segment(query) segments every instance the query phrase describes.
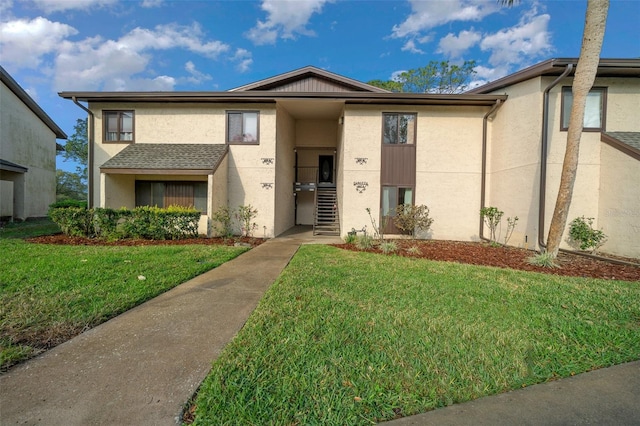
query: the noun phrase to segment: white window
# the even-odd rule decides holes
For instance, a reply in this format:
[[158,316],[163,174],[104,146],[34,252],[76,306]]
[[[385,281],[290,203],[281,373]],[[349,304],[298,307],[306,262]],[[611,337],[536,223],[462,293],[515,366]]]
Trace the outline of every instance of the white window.
[[255,111],[227,111],[227,143],[251,143],[255,144],[259,143],[259,112]]
[[[587,97],[583,126],[583,131],[600,131],[605,130],[606,100],[607,89],[602,87],[597,87],[591,89]],[[568,129],[573,99],[572,91],[571,87],[562,87],[562,97],[561,130],[566,131]]]

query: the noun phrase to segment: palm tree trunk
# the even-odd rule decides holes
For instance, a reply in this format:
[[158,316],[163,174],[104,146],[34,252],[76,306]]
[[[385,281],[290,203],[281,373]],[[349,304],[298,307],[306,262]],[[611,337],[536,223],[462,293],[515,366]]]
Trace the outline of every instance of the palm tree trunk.
[[581,51],[572,87],[573,99],[567,137],[567,143],[562,170],[559,190],[548,236],[547,250],[554,259],[557,255],[566,224],[571,201],[578,163],[580,139],[583,127],[585,107],[587,96],[593,85],[597,71],[605,29],[609,4],[609,0],[588,0]]

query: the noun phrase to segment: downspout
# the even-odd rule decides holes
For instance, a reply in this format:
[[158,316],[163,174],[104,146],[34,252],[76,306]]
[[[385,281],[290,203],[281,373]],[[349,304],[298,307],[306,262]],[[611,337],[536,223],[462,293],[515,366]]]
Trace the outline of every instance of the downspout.
[[76,97],[74,96],[71,98],[73,102],[87,113],[90,118],[89,126],[88,143],[88,165],[87,188],[88,199],[87,208],[93,208],[93,182],[94,154],[93,143],[95,134],[94,129],[95,118],[93,113],[86,107],[78,102]]
[[[501,105],[502,101],[498,99],[491,109],[484,115],[483,120],[482,147],[481,183],[481,194],[480,207],[482,210],[485,206],[486,190],[486,180],[487,158],[487,124],[488,120]],[[480,216],[479,231],[479,239],[486,241],[490,241],[488,238],[484,237],[484,227],[483,218]]]
[[546,249],[546,244],[544,241],[545,219],[546,187],[547,160],[548,146],[548,128],[549,92],[564,78],[573,70],[573,64],[568,64],[564,72],[549,85],[543,92],[543,107],[541,145],[541,165],[540,172],[539,195],[538,226],[538,244],[543,250]]
[[[545,89],[543,95],[543,114],[541,144],[541,165],[539,194],[538,231],[538,244],[544,252],[547,246],[544,240],[545,216],[546,190],[547,157],[548,149],[548,126],[549,92],[564,78],[573,70],[573,64],[568,64],[564,72]],[[638,266],[638,263],[630,262],[578,251],[560,248],[559,251],[578,255],[621,265],[625,265]]]

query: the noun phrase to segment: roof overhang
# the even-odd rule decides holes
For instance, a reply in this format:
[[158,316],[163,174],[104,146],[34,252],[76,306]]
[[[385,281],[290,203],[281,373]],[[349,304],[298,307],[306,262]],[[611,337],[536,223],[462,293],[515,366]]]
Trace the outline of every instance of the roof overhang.
[[601,141],[613,147],[639,161],[640,161],[640,132],[603,132],[601,135]]
[[19,173],[23,174],[24,173],[28,172],[28,168],[5,160],[0,159],[0,170],[5,171]]
[[45,124],[55,135],[59,139],[67,139],[67,135],[25,91],[6,71],[1,65],[0,67],[0,80]]
[[[574,64],[574,69],[571,74],[572,76],[575,72],[575,68],[579,58],[559,58],[547,60],[492,82],[465,92],[471,94],[476,94],[487,93],[540,76],[557,76],[561,75],[569,64]],[[640,77],[640,59],[600,59],[597,74],[598,77]]]
[[507,95],[471,94],[427,94],[405,93],[328,92],[313,93],[309,92],[245,91],[247,92],[60,92],[59,96],[65,99],[75,99],[86,102],[121,102],[142,103],[146,102],[187,103],[276,103],[280,100],[330,100],[339,101],[349,104],[406,105],[444,105],[491,106],[499,100],[507,100]]

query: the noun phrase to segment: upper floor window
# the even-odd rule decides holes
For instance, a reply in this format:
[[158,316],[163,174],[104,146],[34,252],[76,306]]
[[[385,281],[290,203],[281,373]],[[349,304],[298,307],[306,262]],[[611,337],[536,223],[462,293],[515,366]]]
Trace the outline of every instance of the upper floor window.
[[255,111],[227,111],[227,143],[242,143],[259,144],[259,112]]
[[134,111],[103,111],[104,132],[104,136],[103,140],[107,142],[134,142]]
[[416,130],[416,113],[383,113],[383,144],[415,144]]
[[[587,97],[583,126],[583,131],[600,131],[605,130],[606,105],[607,89],[603,87],[593,87],[590,91]],[[572,87],[562,87],[561,116],[561,130],[564,131],[568,130],[569,122],[573,100]]]

